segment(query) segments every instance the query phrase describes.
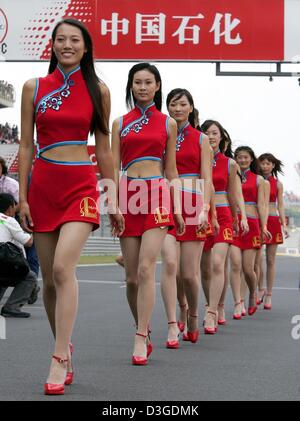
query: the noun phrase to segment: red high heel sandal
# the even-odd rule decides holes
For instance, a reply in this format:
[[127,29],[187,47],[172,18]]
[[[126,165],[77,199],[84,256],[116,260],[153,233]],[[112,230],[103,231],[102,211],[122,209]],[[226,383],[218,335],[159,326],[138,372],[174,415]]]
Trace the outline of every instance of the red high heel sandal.
[[246,310],[244,306],[244,300],[241,300],[242,310],[242,314],[241,312],[242,317],[245,317],[247,314]]
[[[210,335],[212,335],[217,333],[217,329],[216,326],[214,327],[213,328],[204,326],[204,333]],[[207,309],[207,314],[213,314],[216,318],[216,312],[215,312],[208,310]]]
[[[147,365],[148,361],[147,355],[146,357],[134,356],[133,354],[132,359],[132,363],[133,365],[137,365],[141,366],[143,365]],[[147,337],[148,336],[143,334],[137,333],[136,334],[136,335],[142,337],[146,339]]]
[[[222,325],[222,326],[226,325],[226,320],[225,318],[223,319],[218,319],[218,325]],[[224,308],[224,304],[219,304],[218,307]]]
[[[251,316],[255,314],[257,310],[257,305],[253,306],[249,306],[248,309],[248,315]],[[257,297],[254,297],[254,301],[256,304],[257,300]]]
[[[65,385],[71,385],[73,383],[74,379],[74,370],[73,366],[71,361],[72,371],[67,371],[66,379],[65,381]],[[71,356],[72,356],[74,351],[74,347],[72,343],[70,343],[69,346]]]
[[[272,306],[272,304],[266,304],[265,302],[264,306],[264,310],[271,310]],[[272,293],[268,293],[267,292],[266,297],[271,297],[272,295]]]
[[[233,319],[236,320],[241,320],[242,316],[242,314],[240,313],[234,313],[233,315]],[[236,307],[242,304],[240,303],[242,302],[238,302],[236,303],[235,303],[234,307]]]
[[[196,331],[190,332],[192,331],[187,331],[187,334],[190,342],[195,343],[198,341],[199,336],[200,332],[198,328]],[[188,316],[189,317],[198,318],[198,315],[193,315],[189,313]]]
[[[44,388],[44,394],[47,395],[64,395],[65,391],[65,384],[59,384],[45,383]],[[68,362],[68,357],[67,359],[63,359],[55,355],[53,355],[52,358],[59,362],[61,364]]]
[[147,359],[150,356],[153,350],[153,345],[152,345],[150,336],[151,332],[150,328],[148,328],[148,339],[149,341],[147,345]]
[[[167,341],[166,344],[166,348],[171,349],[178,349],[179,347],[179,339],[176,339],[178,340]],[[167,323],[169,324],[167,325],[173,324],[177,324],[177,322],[176,321],[172,321]],[[179,334],[178,333],[178,338],[179,338]]]
[[263,291],[263,294],[259,300],[258,298],[256,304],[259,305],[261,305],[263,303],[265,295],[266,295],[266,292],[264,288],[263,289],[259,289],[259,292]]
[[[185,328],[185,322],[182,322],[178,320],[177,324],[179,329],[181,333],[183,333]],[[180,305],[180,308],[183,308],[187,307],[187,304],[183,304],[185,305]],[[188,310],[189,309],[185,310],[188,311]]]

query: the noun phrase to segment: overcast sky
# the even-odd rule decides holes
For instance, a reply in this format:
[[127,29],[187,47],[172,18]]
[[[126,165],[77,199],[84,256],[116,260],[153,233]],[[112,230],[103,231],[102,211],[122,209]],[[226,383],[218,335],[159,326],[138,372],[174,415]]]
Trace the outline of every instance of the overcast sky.
[[[162,75],[164,100],[171,89],[178,87],[186,88],[193,94],[196,106],[199,110],[201,122],[209,118],[217,119],[229,131],[235,147],[242,145],[250,145],[258,155],[265,152],[271,152],[285,163],[285,176],[281,178],[286,190],[292,190],[300,196],[300,180],[294,168],[295,163],[300,161],[300,150],[298,142],[300,141],[299,125],[300,115],[300,87],[296,77],[285,77],[275,78],[271,83],[267,77],[215,77],[215,64],[205,63],[156,63]],[[0,79],[5,80],[13,84],[16,90],[17,98],[15,107],[11,109],[0,109],[0,123],[20,124],[20,104],[22,85],[28,79],[46,75],[48,65],[44,63],[12,63],[0,62]],[[126,113],[125,102],[125,90],[128,72],[133,63],[96,63],[98,74],[110,88],[112,100],[112,119]]]

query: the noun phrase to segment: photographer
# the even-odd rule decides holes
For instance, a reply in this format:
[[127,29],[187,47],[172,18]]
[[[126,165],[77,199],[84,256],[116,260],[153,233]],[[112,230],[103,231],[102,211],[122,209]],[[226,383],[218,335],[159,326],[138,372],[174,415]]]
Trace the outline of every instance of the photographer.
[[[24,246],[30,247],[33,242],[32,236],[29,234],[24,232],[19,223],[14,218],[16,210],[15,201],[12,195],[5,193],[0,193],[0,243],[12,242],[22,249],[25,257]],[[30,313],[22,312],[20,308],[27,302],[37,284],[37,278],[35,273],[30,270],[23,280],[20,281],[14,288],[11,294],[1,310],[1,315],[5,317],[10,317],[25,318],[30,317]],[[7,287],[0,287],[0,302],[2,298],[7,288]]]

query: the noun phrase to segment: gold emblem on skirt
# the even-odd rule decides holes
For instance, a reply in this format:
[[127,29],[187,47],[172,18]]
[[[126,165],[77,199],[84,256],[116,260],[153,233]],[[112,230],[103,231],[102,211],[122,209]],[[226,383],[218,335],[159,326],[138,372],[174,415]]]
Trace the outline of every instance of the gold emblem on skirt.
[[157,207],[154,213],[154,216],[156,224],[169,223],[170,223],[170,218],[169,213],[166,208],[162,207],[158,208]]
[[229,241],[233,241],[233,234],[231,229],[229,228],[227,228],[223,230],[223,236],[224,240]]
[[253,236],[252,243],[253,247],[256,247],[261,246],[261,240],[259,236],[255,236],[254,238]]
[[94,199],[89,197],[86,197],[81,201],[80,206],[80,213],[82,217],[86,217],[96,219],[98,219],[98,209],[97,204]]
[[276,236],[276,242],[279,243],[283,242],[283,238],[282,233],[277,233]]

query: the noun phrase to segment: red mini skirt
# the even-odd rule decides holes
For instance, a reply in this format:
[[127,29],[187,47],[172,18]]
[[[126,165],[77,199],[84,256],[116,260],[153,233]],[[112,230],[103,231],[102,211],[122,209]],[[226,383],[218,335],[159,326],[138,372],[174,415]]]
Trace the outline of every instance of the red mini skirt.
[[268,245],[273,244],[282,244],[283,242],[283,238],[282,229],[279,216],[269,216],[268,219],[267,223],[267,227],[268,231],[272,234],[272,239],[270,240],[266,239],[264,243]]
[[120,181],[119,198],[119,206],[125,220],[125,229],[121,237],[141,237],[147,230],[167,227],[170,231],[174,226],[174,221],[172,211],[172,202],[169,188],[166,182],[163,178],[144,179],[134,179],[123,176]]
[[241,249],[241,250],[254,249],[260,249],[262,244],[261,243],[261,233],[259,223],[259,219],[255,218],[247,218],[248,223],[249,227],[249,231],[247,234],[243,235],[241,230],[240,223],[240,214],[239,217],[239,232],[237,236],[234,236],[234,240],[233,245]]
[[33,228],[34,232],[51,232],[56,230],[65,223],[70,222],[84,222],[93,224],[93,230],[97,229],[100,224],[99,202],[100,196],[96,175],[92,165],[67,165],[55,164],[47,162],[42,159],[37,159],[35,162],[29,187],[28,200],[32,219],[34,224]]
[[181,193],[181,198],[182,216],[184,220],[185,224],[185,233],[182,235],[176,235],[176,240],[180,242],[195,241],[205,241],[206,237],[206,232],[197,231],[198,222],[201,210],[203,207],[203,195],[198,194],[194,192],[183,190]]
[[225,206],[227,207],[216,207],[217,219],[218,222],[220,226],[220,229],[218,235],[214,236],[214,244],[219,243],[227,243],[232,244],[233,240],[233,220],[231,211],[230,207]]

